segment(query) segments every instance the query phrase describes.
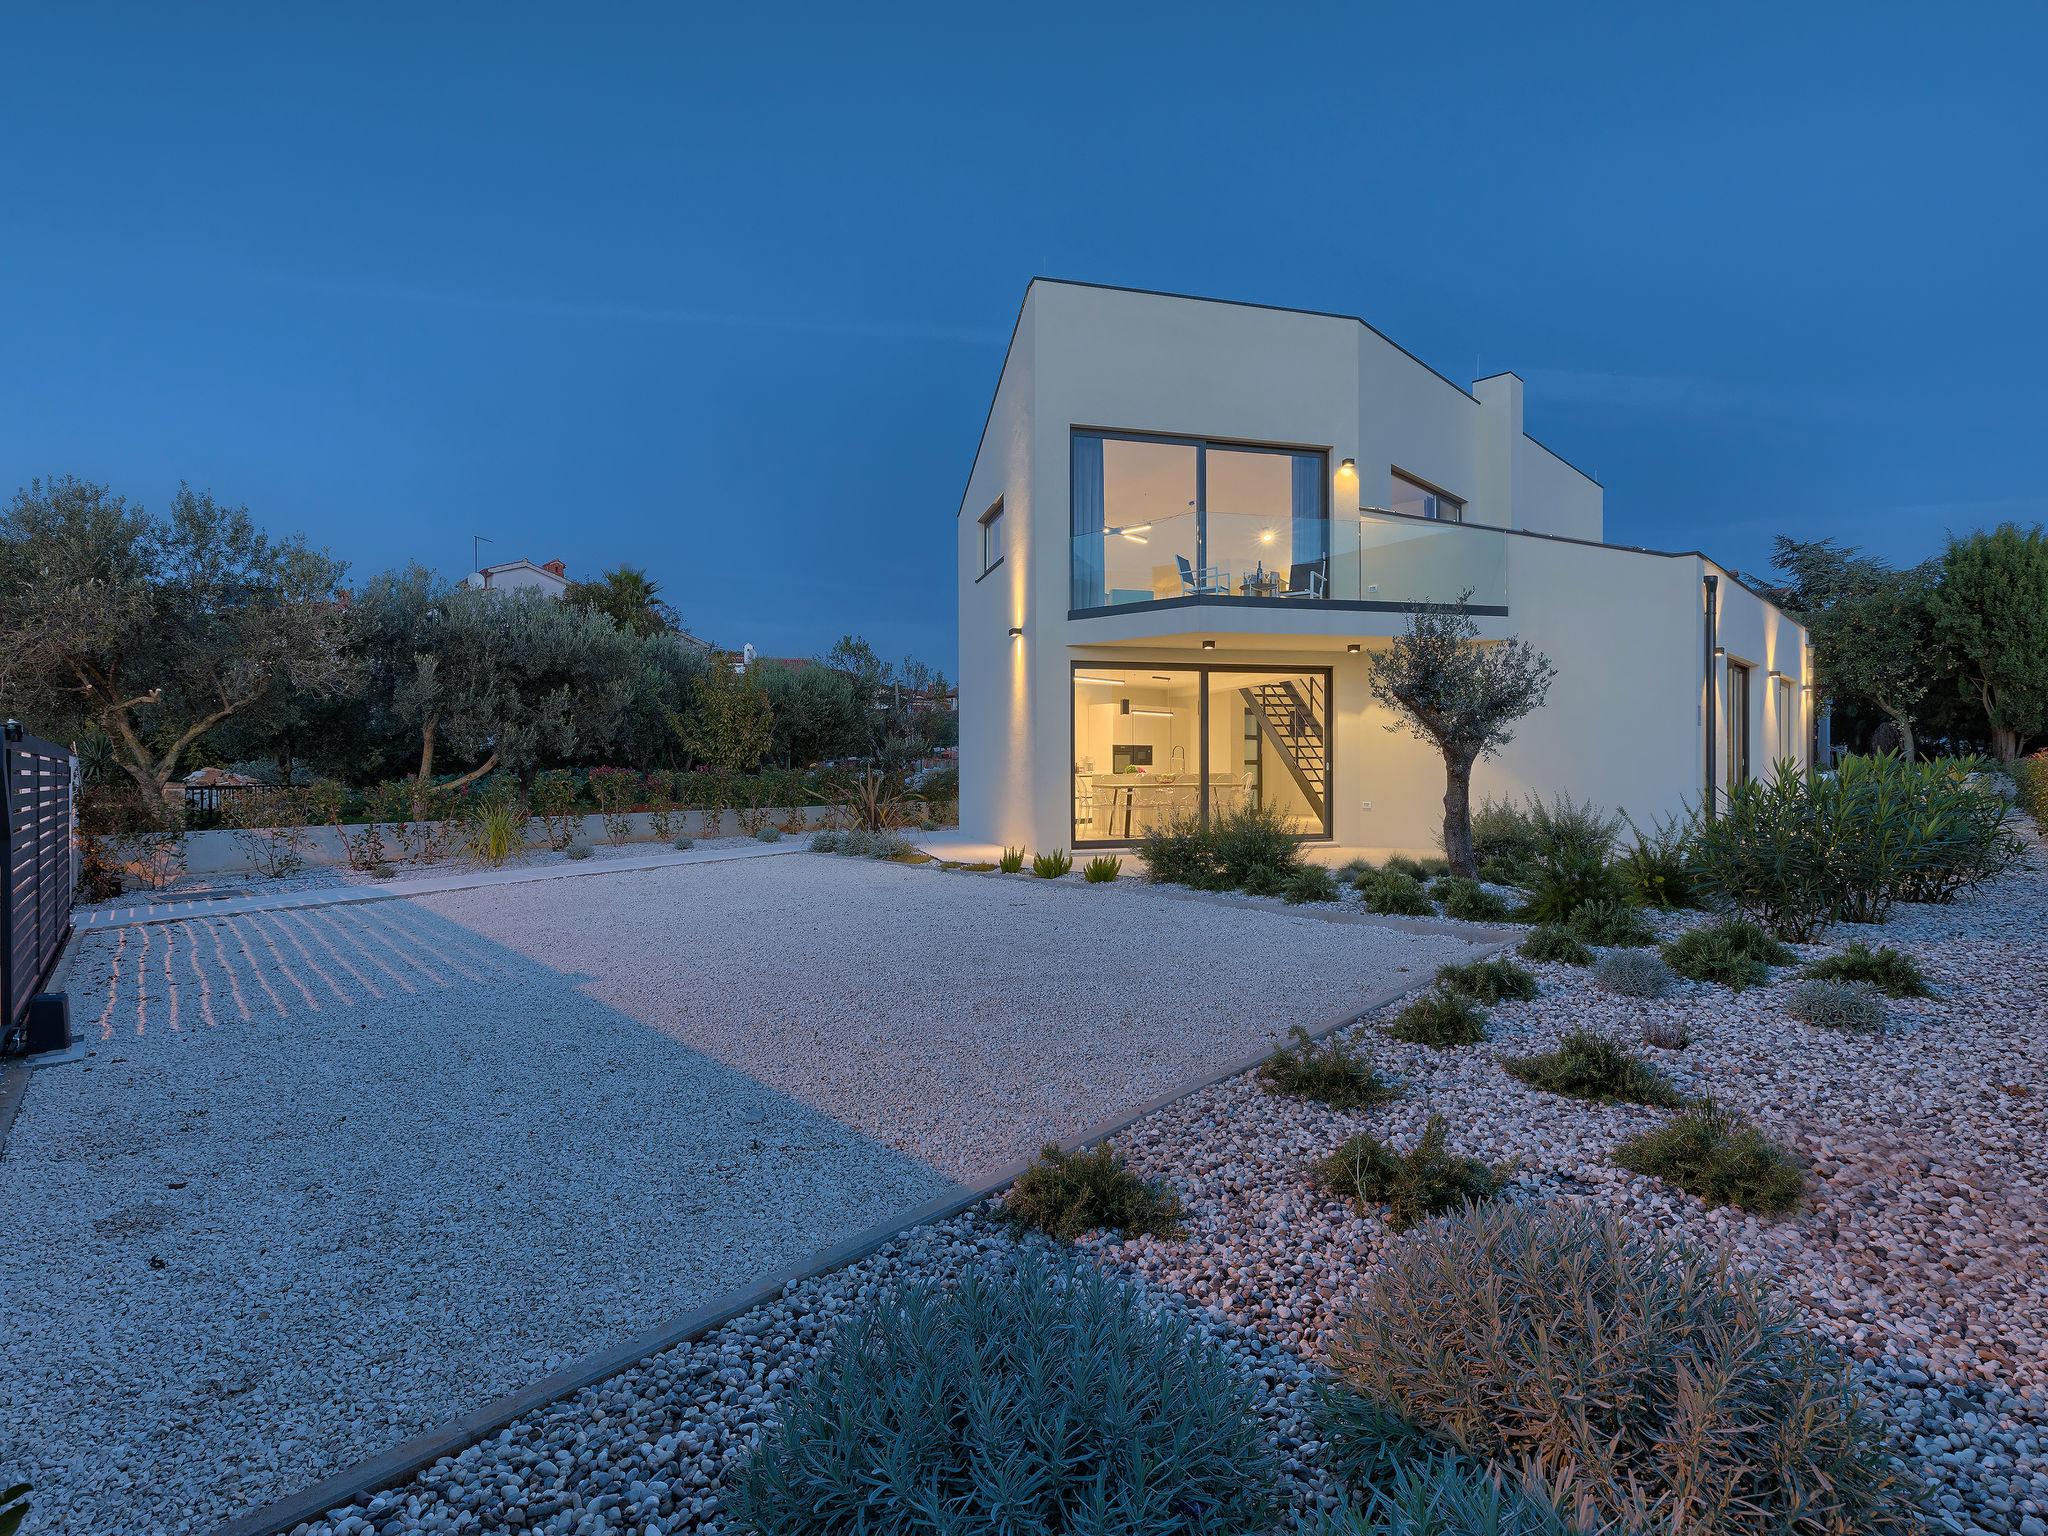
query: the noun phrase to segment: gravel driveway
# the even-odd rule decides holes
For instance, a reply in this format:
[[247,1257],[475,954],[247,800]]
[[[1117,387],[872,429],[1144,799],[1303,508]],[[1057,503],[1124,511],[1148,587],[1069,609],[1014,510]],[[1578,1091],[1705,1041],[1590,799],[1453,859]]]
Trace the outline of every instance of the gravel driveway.
[[82,939],[68,982],[88,1061],[37,1072],[0,1166],[0,1288],[14,1321],[2,1334],[12,1410],[0,1427],[0,1473],[34,1480],[39,1528],[197,1532],[670,1315],[701,1303],[1276,1040],[1291,1022],[1321,1023],[1471,950],[1463,940],[1177,897],[1136,885],[1051,884],[799,855],[535,883],[389,902],[131,927]]

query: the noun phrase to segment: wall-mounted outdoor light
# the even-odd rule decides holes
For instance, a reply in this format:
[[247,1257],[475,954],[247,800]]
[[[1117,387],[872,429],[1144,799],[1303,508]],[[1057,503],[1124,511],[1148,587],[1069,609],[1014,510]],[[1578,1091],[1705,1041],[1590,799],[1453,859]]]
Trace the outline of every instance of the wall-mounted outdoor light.
[[1202,649],[1206,651],[1213,651],[1216,647],[1216,642],[1213,640],[1206,639],[1202,641]]
[[1340,462],[1339,473],[1356,474],[1356,459],[1347,457]]
[[1725,658],[1726,654],[1725,648],[1721,646],[1715,646],[1713,650],[1713,655],[1717,658]]
[[1014,639],[1022,639],[1024,632],[1022,626],[1018,625],[1009,626],[1008,632],[1009,636]]
[[1362,646],[1358,643],[1349,643],[1346,648],[1348,654],[1360,654]]

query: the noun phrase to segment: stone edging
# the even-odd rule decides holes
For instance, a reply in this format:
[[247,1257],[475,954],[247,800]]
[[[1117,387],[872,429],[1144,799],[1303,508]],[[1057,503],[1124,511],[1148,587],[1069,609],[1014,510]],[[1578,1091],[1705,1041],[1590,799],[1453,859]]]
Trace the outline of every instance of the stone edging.
[[7,1139],[25,1094],[30,1072],[28,1066],[16,1061],[0,1071],[0,1155],[4,1155]]
[[[390,1449],[214,1528],[208,1536],[278,1536],[335,1508],[359,1502],[492,1435],[519,1418],[617,1374],[654,1355],[695,1340],[750,1310],[776,1299],[791,1285],[852,1264],[912,1229],[948,1219],[1004,1190],[1036,1159],[1014,1163],[978,1185],[942,1195],[783,1270],[673,1318],[396,1445]],[[1269,1048],[1214,1069],[1059,1144],[1072,1152],[1109,1139],[1144,1118],[1189,1096],[1255,1068],[1274,1053]],[[1430,983],[1411,980],[1383,988],[1308,1032],[1318,1040]],[[1507,946],[1474,939],[1473,947],[1494,955]],[[1431,928],[1431,936],[1450,936],[1440,928]]]

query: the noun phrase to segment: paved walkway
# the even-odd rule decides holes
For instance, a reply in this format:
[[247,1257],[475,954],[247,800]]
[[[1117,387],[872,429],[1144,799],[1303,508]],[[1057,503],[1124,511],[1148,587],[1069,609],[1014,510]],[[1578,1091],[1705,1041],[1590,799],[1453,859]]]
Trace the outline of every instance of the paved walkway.
[[235,896],[173,896],[157,901],[95,908],[74,913],[74,927],[81,931],[204,918],[375,902],[435,893],[566,878],[774,856],[803,850],[803,840],[726,847],[654,852],[555,864],[469,871],[363,884],[274,892],[258,890]]

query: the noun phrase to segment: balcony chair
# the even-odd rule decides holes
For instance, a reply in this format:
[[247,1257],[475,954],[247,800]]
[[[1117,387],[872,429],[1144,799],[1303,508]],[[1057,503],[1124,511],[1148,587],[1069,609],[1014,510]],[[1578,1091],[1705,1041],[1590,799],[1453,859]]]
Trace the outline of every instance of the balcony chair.
[[1217,567],[1209,567],[1197,572],[1185,556],[1176,556],[1183,596],[1228,594],[1229,588],[1229,577],[1227,572]]
[[1318,601],[1326,596],[1326,578],[1320,561],[1292,563],[1286,586],[1277,594],[1282,598],[1310,598]]

